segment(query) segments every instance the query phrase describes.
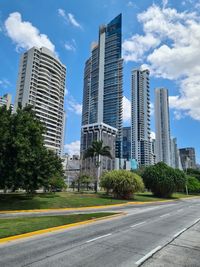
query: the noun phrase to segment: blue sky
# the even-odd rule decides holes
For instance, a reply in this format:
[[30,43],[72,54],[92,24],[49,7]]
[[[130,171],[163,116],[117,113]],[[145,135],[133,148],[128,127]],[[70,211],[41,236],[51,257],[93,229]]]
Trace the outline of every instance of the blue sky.
[[199,145],[200,127],[200,7],[200,1],[194,0],[166,0],[160,1],[138,0],[43,0],[0,0],[0,95],[11,93],[14,101],[19,60],[20,54],[33,45],[46,45],[58,55],[61,62],[67,66],[65,108],[67,115],[65,138],[65,149],[69,152],[76,152],[79,146],[81,115],[81,108],[83,85],[83,73],[85,60],[89,57],[91,43],[98,39],[98,26],[107,23],[121,12],[123,17],[123,45],[124,67],[124,125],[130,125],[130,69],[141,66],[150,68],[151,73],[152,131],[154,131],[154,117],[153,113],[154,87],[165,87],[169,89],[170,103],[171,136],[178,138],[178,147],[195,147],[198,161],[200,163],[200,149]]

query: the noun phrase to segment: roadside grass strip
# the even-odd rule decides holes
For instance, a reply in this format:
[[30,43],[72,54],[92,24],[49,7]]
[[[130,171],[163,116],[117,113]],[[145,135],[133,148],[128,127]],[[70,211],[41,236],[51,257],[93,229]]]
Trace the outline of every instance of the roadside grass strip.
[[58,230],[65,229],[77,226],[91,223],[96,221],[110,218],[119,216],[124,213],[102,212],[100,213],[78,214],[55,216],[30,217],[17,218],[7,219],[0,219],[0,244],[5,242],[14,240],[25,237],[29,237]]

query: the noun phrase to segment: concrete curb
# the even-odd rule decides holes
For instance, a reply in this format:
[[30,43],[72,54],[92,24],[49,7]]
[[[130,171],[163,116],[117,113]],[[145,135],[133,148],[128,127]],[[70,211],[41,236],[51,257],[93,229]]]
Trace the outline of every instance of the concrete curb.
[[120,212],[120,213],[112,215],[102,217],[93,219],[70,224],[58,226],[53,227],[44,229],[38,230],[31,232],[26,233],[8,237],[2,238],[0,238],[0,245],[3,244],[20,239],[22,239],[26,238],[43,234],[53,232],[60,230],[68,229],[76,227],[83,225],[86,225],[91,224],[98,221],[110,219],[117,217],[119,217],[125,215],[125,213],[124,212]]

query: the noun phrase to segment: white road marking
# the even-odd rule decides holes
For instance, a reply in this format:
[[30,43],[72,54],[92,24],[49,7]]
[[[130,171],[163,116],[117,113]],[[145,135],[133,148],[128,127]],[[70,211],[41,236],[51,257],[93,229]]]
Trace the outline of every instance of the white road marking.
[[173,236],[175,238],[185,231],[186,230],[188,229],[185,228],[183,229],[177,233]]
[[179,210],[176,211],[179,212],[183,211],[183,209],[179,209]]
[[140,265],[142,263],[154,254],[163,247],[159,246],[157,247],[148,253],[146,255],[136,262],[135,263],[136,265]]
[[200,221],[200,218],[196,220],[195,219],[194,224],[195,224]]
[[108,236],[112,235],[110,232],[109,234],[103,235],[90,240],[86,241],[86,243],[89,243],[97,240]]
[[162,219],[162,217],[166,217],[170,215],[170,213],[165,214],[160,216]]
[[129,227],[134,228],[135,227],[143,224],[147,222],[146,221],[142,221],[144,222],[141,222],[137,224],[131,226]]

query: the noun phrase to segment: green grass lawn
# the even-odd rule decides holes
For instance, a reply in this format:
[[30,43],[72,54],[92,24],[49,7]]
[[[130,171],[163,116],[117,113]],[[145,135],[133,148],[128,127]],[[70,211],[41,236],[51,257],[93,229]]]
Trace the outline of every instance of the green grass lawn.
[[111,213],[105,212],[107,213],[102,213],[80,214],[71,215],[55,216],[33,217],[14,218],[10,219],[0,219],[0,238],[17,235],[30,232],[62,225],[74,223],[82,221],[90,220],[91,219],[98,218],[115,214],[116,213]]
[[[92,206],[109,205],[122,203],[126,203],[126,200],[112,199],[114,198],[108,197],[102,193],[97,194],[93,193],[81,193],[63,192],[59,192],[61,193],[36,194],[32,196],[24,194],[0,194],[0,211],[7,210],[20,210],[37,209],[60,208],[65,208],[70,207],[68,208],[83,207]],[[161,198],[154,197],[151,193],[146,192],[135,194],[135,198],[128,201],[140,201],[144,202],[165,200]],[[182,194],[175,194],[175,198],[186,197],[186,195]]]

